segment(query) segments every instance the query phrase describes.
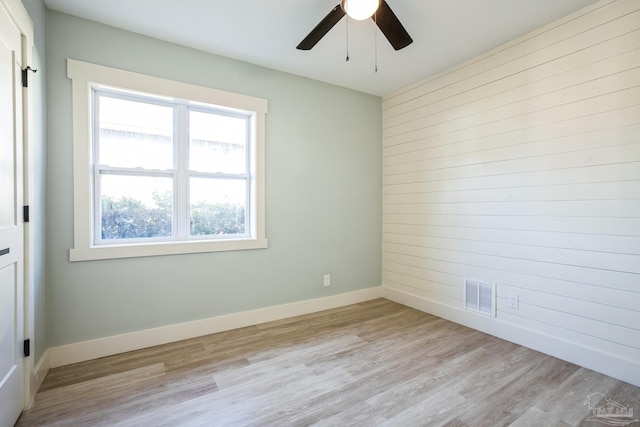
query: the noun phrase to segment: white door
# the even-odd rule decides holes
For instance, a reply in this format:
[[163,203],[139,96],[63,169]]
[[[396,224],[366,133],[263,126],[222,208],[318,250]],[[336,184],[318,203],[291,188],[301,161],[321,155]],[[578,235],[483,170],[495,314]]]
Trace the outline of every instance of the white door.
[[23,408],[23,388],[24,384],[23,359],[23,311],[24,279],[23,250],[24,240],[22,219],[20,214],[22,210],[22,94],[20,65],[21,57],[21,35],[0,2],[0,427],[13,426]]

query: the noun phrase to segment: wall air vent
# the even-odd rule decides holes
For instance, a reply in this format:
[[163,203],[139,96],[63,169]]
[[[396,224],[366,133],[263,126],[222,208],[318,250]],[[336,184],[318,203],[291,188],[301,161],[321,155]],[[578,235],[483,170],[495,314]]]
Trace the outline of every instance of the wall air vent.
[[496,287],[494,283],[487,282],[469,278],[465,278],[464,285],[464,294],[463,301],[466,309],[480,313],[488,316],[495,317],[495,291]]

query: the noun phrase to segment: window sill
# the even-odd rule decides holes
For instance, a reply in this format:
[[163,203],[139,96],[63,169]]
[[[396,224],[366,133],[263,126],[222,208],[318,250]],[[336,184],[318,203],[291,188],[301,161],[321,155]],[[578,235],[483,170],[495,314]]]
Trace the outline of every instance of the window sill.
[[110,259],[143,257],[197,253],[241,250],[264,249],[268,247],[268,243],[267,239],[248,239],[244,240],[207,241],[187,242],[171,242],[121,245],[115,246],[98,246],[83,248],[72,248],[69,253],[71,262]]

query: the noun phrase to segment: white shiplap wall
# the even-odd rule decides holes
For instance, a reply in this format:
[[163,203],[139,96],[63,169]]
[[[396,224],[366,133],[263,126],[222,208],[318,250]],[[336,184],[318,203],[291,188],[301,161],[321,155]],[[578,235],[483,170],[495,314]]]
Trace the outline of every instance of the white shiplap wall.
[[[383,283],[388,297],[640,385],[640,0],[604,0],[455,68],[392,94],[383,100]],[[463,310],[462,287],[464,276],[497,282],[497,318],[488,319]],[[518,293],[520,304],[517,310],[508,307],[507,294]]]

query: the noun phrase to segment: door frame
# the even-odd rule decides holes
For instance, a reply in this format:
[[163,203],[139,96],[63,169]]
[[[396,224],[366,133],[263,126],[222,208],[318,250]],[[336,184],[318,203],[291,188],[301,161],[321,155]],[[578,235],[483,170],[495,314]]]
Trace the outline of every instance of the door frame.
[[[34,290],[35,282],[35,273],[32,268],[34,264],[35,252],[34,237],[29,223],[24,223],[24,252],[23,256],[24,270],[23,296],[24,306],[23,311],[24,319],[23,326],[25,339],[31,339],[32,348],[34,344],[35,302]],[[33,111],[32,104],[33,95],[26,87],[22,89],[23,148],[23,204],[32,206],[32,189],[33,178],[32,158],[33,160],[31,137]],[[0,0],[0,2],[8,12],[22,36],[22,43],[21,62],[23,68],[31,64],[34,44],[34,30],[32,21],[26,9],[20,0]],[[37,391],[34,379],[34,359],[33,350],[30,357],[26,357],[23,362],[24,370],[23,384],[24,382],[23,408],[26,409],[30,407]]]

